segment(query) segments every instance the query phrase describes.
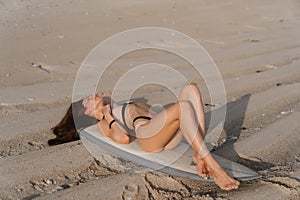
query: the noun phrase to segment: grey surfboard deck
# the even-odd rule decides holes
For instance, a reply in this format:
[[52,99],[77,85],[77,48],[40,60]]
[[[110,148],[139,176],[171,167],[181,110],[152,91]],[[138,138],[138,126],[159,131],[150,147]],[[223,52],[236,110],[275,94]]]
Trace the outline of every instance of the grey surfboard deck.
[[[164,150],[160,152],[156,153],[151,153],[142,151],[136,141],[133,141],[129,144],[124,145],[115,143],[101,133],[96,125],[94,125],[79,131],[80,137],[83,137],[93,143],[100,146],[106,150],[120,157],[137,163],[147,167],[154,170],[158,170],[165,173],[190,179],[198,180],[203,181],[207,181],[211,182],[214,179],[205,179],[199,176],[196,171],[196,166],[191,162],[191,158],[193,154],[193,151],[186,142],[182,142],[175,148],[171,150]],[[262,176],[256,172],[242,165],[212,153],[212,155],[225,170],[229,175],[240,181],[246,181],[259,178]]]

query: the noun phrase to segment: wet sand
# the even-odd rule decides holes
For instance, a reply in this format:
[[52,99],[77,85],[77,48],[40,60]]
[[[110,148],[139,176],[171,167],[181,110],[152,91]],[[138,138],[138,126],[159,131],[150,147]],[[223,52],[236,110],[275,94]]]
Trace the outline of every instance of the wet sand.
[[[224,2],[216,1],[125,1],[63,1],[51,0],[42,2],[37,0],[21,1],[0,1],[0,109],[0,199],[173,199],[300,199],[300,141],[299,137],[300,97],[300,38],[300,4],[297,0],[279,1],[246,1],[232,0]],[[238,190],[227,192],[221,190],[213,183],[205,183],[159,173],[148,172],[146,168],[116,157],[102,149],[91,144],[88,152],[82,140],[52,147],[47,146],[47,140],[54,137],[49,129],[61,119],[71,101],[74,80],[81,63],[91,50],[102,41],[112,35],[128,29],[147,26],[169,28],[182,32],[199,42],[209,53],[218,67],[224,81],[227,98],[227,112],[224,130],[216,149],[216,153],[240,163],[263,174],[261,179],[242,183]],[[113,63],[111,69],[108,73],[112,81],[118,79],[122,71],[122,67],[152,62],[165,64],[192,75],[191,67],[178,58],[165,52],[153,51],[142,51],[123,56]],[[151,98],[158,102],[166,103],[169,99],[164,97],[163,92],[151,88],[144,88],[145,98]],[[190,79],[201,87],[206,111],[211,110],[209,96],[202,79],[195,79]],[[107,89],[103,94],[111,94],[111,90]]]

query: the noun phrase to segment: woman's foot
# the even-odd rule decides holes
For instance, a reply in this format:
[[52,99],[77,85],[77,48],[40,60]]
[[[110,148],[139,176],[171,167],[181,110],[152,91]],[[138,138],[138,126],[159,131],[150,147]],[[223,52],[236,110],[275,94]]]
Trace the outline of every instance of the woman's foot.
[[224,170],[210,154],[203,159],[203,161],[207,167],[206,167],[208,171],[209,175],[213,177],[215,182],[221,189],[226,190],[238,189],[240,182],[230,177]]
[[208,179],[210,175],[209,176],[209,171],[207,169],[206,163],[204,161],[199,155],[195,154],[192,157],[193,162],[196,164],[197,164],[197,171],[200,176],[206,179]]

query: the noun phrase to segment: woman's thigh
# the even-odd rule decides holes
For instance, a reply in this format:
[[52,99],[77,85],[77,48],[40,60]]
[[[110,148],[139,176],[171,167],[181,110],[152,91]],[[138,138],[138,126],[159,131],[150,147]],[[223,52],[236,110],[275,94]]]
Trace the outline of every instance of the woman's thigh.
[[176,103],[163,111],[159,113],[154,117],[147,123],[136,127],[136,136],[141,148],[145,151],[149,151],[152,152],[161,150],[172,140],[180,126],[179,118],[180,114],[180,104]]

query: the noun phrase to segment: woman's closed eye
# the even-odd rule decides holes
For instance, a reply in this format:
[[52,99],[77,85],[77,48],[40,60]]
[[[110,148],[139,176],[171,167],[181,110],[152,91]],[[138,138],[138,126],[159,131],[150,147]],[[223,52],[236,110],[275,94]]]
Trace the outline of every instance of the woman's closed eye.
[[85,108],[88,107],[86,106],[89,101],[93,99],[93,96],[91,95],[89,96],[88,97],[84,99],[82,103]]

